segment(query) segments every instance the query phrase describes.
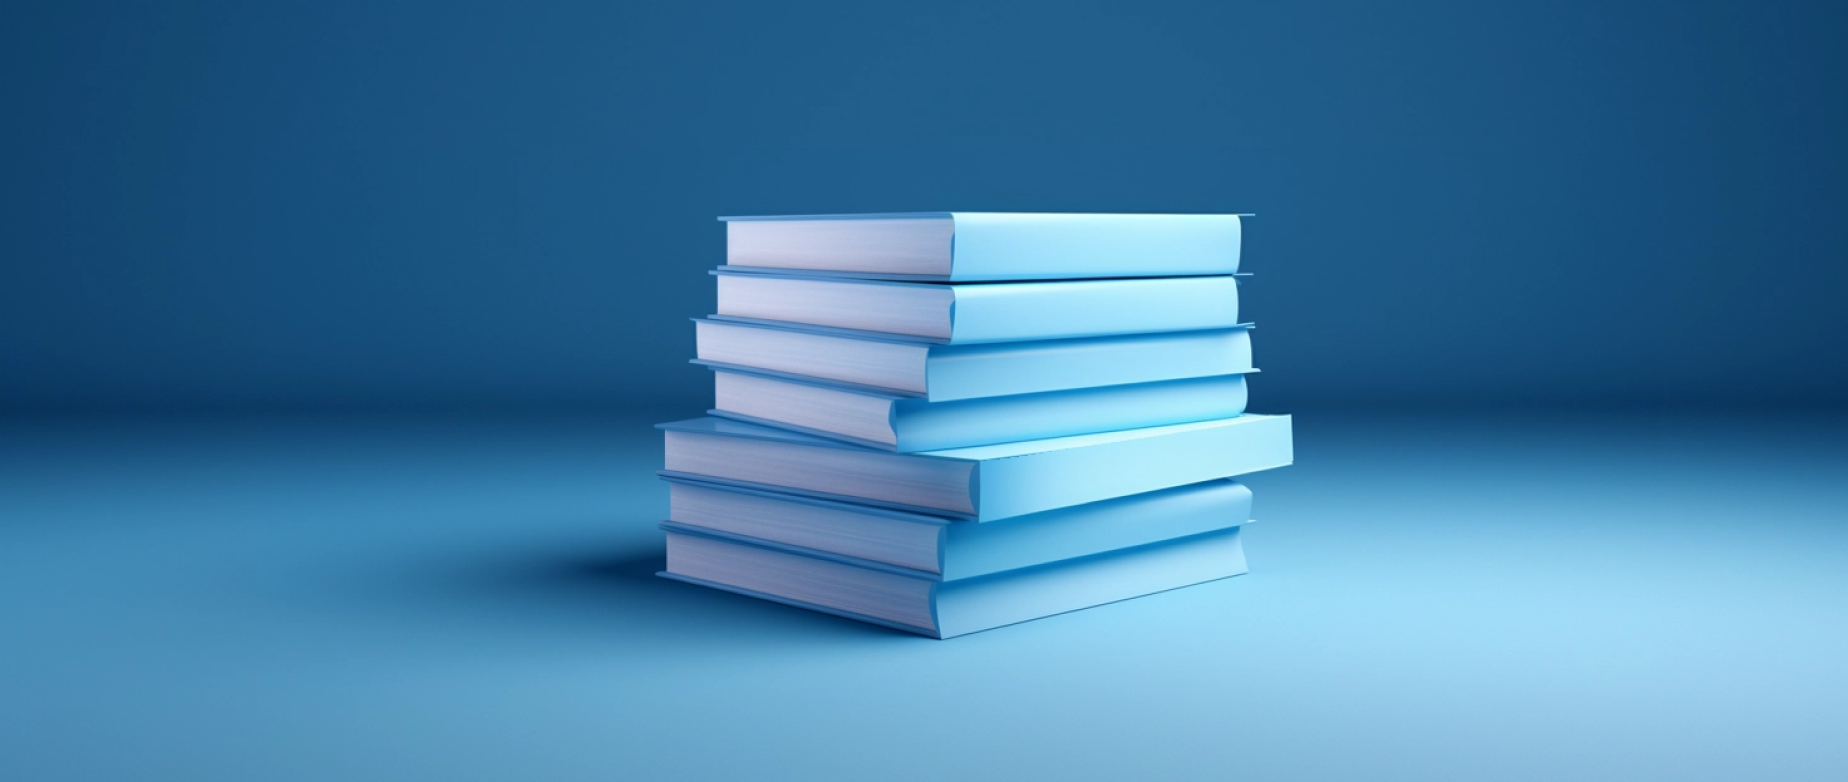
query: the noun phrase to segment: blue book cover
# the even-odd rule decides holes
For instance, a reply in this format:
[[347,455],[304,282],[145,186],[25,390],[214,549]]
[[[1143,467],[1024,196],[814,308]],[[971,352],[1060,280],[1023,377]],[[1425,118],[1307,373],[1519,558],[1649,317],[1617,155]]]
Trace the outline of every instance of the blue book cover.
[[1241,525],[1250,519],[1252,492],[1233,480],[1217,480],[1038,513],[986,524],[779,492],[750,489],[681,478],[670,478],[670,514],[665,529],[682,529],[774,547],[789,546],[821,556],[834,555],[910,569],[951,581],[1018,569]]
[[715,368],[715,406],[710,415],[779,427],[881,449],[909,453],[1023,441],[1234,417],[1244,412],[1248,396],[1244,375],[1230,375],[942,402],[897,393],[825,381],[770,376],[758,372]]
[[1231,274],[1238,270],[1242,236],[1239,214],[1095,214],[923,212],[888,214],[759,216],[720,217],[727,229],[727,265],[741,269],[796,270],[837,275],[949,281],[982,281],[1176,276]]
[[719,316],[930,338],[950,344],[1025,341],[1232,328],[1240,325],[1237,277],[1223,276],[973,284],[938,284],[735,273],[716,269]]
[[669,529],[667,536],[667,568],[659,576],[896,628],[936,638],[948,638],[1247,573],[1238,526],[1151,544],[956,581],[878,563],[803,552],[789,547],[768,547],[681,529]]
[[661,424],[666,440],[664,474],[987,522],[1285,466],[1293,460],[1290,416],[1248,414],[1226,419],[921,453],[893,453],[777,428],[712,417]]
[[696,318],[697,363],[717,368],[737,368],[796,379],[832,381],[940,402],[1254,372],[1249,325],[1226,329],[954,346],[923,338],[836,329],[714,318]]

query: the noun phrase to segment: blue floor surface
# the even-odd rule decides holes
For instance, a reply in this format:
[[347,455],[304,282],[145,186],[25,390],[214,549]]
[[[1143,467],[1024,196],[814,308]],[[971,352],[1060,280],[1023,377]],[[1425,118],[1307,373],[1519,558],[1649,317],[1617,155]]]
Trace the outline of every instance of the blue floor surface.
[[1247,530],[1252,575],[942,642],[657,579],[666,491],[655,479],[660,440],[642,418],[446,420],[320,419],[12,424],[0,431],[0,778],[11,780],[540,780],[711,779],[1848,780],[1848,420],[1729,412],[1703,416],[1299,416],[1297,467],[1253,477],[1259,523]]

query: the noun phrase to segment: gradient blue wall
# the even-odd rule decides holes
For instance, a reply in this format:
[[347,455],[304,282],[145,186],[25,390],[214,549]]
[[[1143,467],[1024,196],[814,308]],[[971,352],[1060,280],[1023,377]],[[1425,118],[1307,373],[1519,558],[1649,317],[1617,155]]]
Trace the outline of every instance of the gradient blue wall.
[[710,393],[703,373],[683,364],[723,246],[715,214],[911,210],[1258,211],[1248,233],[1249,312],[1260,324],[1260,410],[1380,403],[1479,404],[1816,405],[1848,400],[1842,296],[1848,292],[1848,89],[1848,3],[1670,3],[1617,2],[897,3],[7,3],[0,13],[0,275],[0,404],[9,410],[691,403]]

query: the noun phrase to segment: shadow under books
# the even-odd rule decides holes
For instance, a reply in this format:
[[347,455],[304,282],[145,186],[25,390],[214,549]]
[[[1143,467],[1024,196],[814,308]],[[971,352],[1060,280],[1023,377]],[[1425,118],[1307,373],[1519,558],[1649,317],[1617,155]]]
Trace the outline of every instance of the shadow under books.
[[656,575],[665,565],[661,543],[608,542],[588,545],[582,542],[483,552],[441,562],[418,579],[417,601],[475,629],[520,632],[561,632],[573,636],[605,636],[631,643],[652,639],[680,644],[701,638],[730,645],[755,638],[767,643],[777,639],[878,639],[928,641],[911,634],[660,578]]

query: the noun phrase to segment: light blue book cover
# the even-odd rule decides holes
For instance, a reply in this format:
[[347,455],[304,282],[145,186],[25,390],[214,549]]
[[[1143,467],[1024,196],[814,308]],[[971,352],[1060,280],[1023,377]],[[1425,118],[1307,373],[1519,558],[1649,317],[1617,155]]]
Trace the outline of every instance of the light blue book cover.
[[887,214],[755,216],[720,217],[727,227],[727,265],[742,269],[797,270],[838,275],[949,281],[983,281],[1174,276],[1232,274],[1238,270],[1242,236],[1240,214],[1101,214],[922,212]]
[[940,402],[1254,372],[1250,327],[1086,338],[950,346],[934,340],[870,332],[714,318],[696,318],[698,364],[719,368],[738,368],[797,379],[832,381]]
[[1233,417],[1243,413],[1249,396],[1244,375],[1229,375],[941,402],[875,389],[825,381],[772,376],[752,371],[714,368],[716,406],[708,414],[754,423],[775,426],[874,448],[909,453],[1061,437]]
[[965,344],[1058,339],[1231,328],[1240,325],[1238,277],[1220,276],[977,284],[940,284],[823,278],[809,276],[748,274],[714,270],[718,285],[718,314],[727,317],[858,330],[936,339],[949,344]]
[[1251,490],[1232,480],[1217,480],[1038,513],[986,524],[786,493],[743,488],[683,478],[671,478],[670,515],[664,529],[684,528],[773,547],[787,546],[810,552],[878,562],[951,581],[1044,564],[1241,525],[1249,521],[1252,505]]
[[712,417],[660,424],[667,441],[664,475],[694,478],[986,522],[1286,466],[1294,460],[1290,416],[1248,414],[1226,419],[995,445],[906,454],[888,452],[777,428]]
[[659,576],[935,637],[949,638],[1247,573],[1239,526],[1166,541],[975,578],[950,581],[878,563],[805,553],[786,547],[773,548],[679,529],[669,529],[667,567]]

